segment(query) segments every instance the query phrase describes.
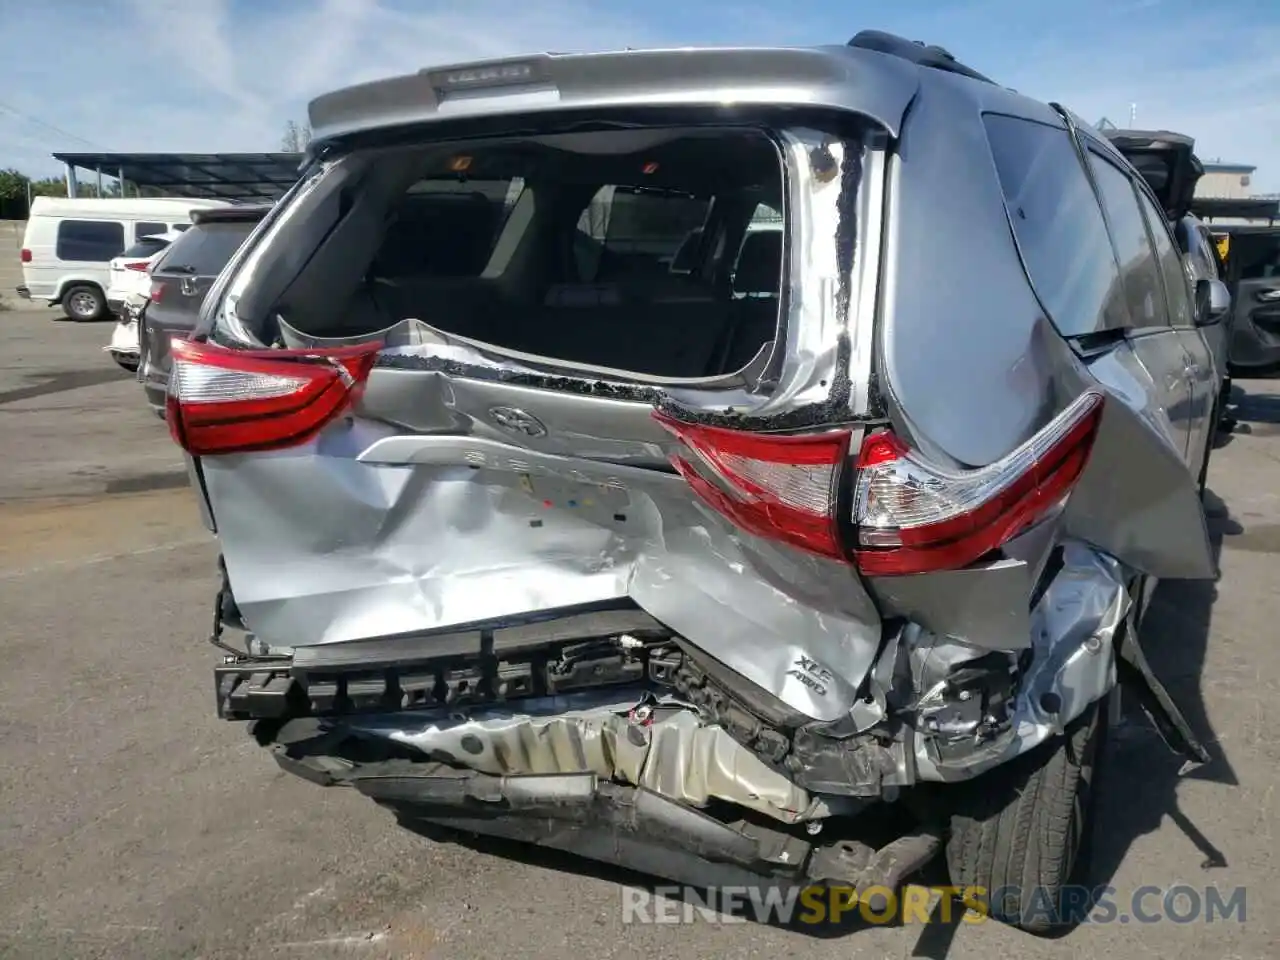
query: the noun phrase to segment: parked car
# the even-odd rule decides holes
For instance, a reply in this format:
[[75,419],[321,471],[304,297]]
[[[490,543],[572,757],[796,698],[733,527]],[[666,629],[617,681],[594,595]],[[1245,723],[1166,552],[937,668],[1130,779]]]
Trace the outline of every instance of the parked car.
[[[1145,705],[1172,747],[1202,763],[1208,756],[1148,666],[1139,630],[1156,579],[1216,575],[1196,478],[1210,450],[1213,364],[1205,338],[1215,281],[1193,291],[1161,204],[1122,153],[1068,110],[1011,92],[935,48],[868,31],[842,47],[672,50],[538,56],[431,70],[322,95],[310,104],[314,160],[213,283],[192,338],[173,342],[167,416],[222,554],[215,677],[219,716],[246,721],[282,767],[319,784],[348,784],[409,821],[544,844],[691,884],[894,886],[943,849],[953,883],[988,891],[990,915],[1041,933],[1062,920],[1035,904],[1059,905],[1097,789],[1094,766],[1117,679]],[[881,847],[861,827],[890,801],[915,825]],[[781,214],[783,229],[747,231],[761,204]]]
[[[1155,195],[1171,224],[1193,288],[1202,280],[1223,281],[1218,258],[1207,225],[1191,212],[1195,188],[1205,169],[1194,153],[1194,138],[1170,131],[1108,130],[1107,136],[1141,174]],[[1222,319],[1203,328],[1220,386],[1215,396],[1214,424],[1230,429],[1235,423],[1227,414],[1230,391],[1229,356],[1232,339],[1230,299],[1227,285],[1209,283],[1204,289],[1216,292],[1219,298],[1211,307],[1212,314]]]
[[[149,297],[151,282],[150,272],[172,242],[182,235],[183,231],[171,230],[159,235],[144,237],[110,263],[110,284],[107,291],[107,300],[110,311],[117,319],[110,341],[104,349],[124,369],[135,372],[139,364],[139,345],[138,322],[141,304]],[[126,308],[131,304],[135,305],[133,310]]]
[[149,302],[141,313],[138,325],[140,354],[143,360],[138,372],[148,401],[156,413],[163,416],[170,361],[169,344],[175,338],[186,338],[194,327],[203,300],[212,282],[270,207],[269,205],[245,204],[192,211],[193,226],[168,251],[149,276]]
[[18,296],[62,306],[68,316],[76,320],[98,320],[108,315],[107,290],[110,284],[110,262],[142,237],[183,229],[190,223],[190,209],[225,205],[225,201],[182,198],[78,199],[35,197],[32,203],[21,252],[24,281],[17,289]]

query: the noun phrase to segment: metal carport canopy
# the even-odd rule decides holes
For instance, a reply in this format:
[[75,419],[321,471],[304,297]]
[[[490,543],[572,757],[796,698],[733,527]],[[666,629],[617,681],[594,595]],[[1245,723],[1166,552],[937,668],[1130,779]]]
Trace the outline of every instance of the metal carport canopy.
[[119,178],[141,189],[178,197],[235,199],[272,201],[279,198],[298,178],[302,154],[292,153],[175,154],[163,153],[54,153],[53,157],[68,166]]

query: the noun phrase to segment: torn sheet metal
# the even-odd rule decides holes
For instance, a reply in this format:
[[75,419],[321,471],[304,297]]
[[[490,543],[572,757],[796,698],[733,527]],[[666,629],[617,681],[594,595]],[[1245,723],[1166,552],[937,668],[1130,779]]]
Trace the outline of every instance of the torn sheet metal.
[[[950,781],[968,778],[1031,749],[1060,731],[1095,701],[1107,694],[1117,682],[1113,643],[1131,605],[1122,567],[1116,560],[1074,540],[1063,546],[1063,566],[1032,612],[1032,662],[1022,675],[1008,734],[979,745],[962,757],[942,762],[926,734],[916,736],[916,760],[921,779]],[[955,641],[920,635],[913,653],[918,676],[929,659],[959,665],[986,652]],[[937,661],[928,666],[937,672]]]
[[691,495],[677,474],[506,447],[503,462],[492,461],[494,443],[471,436],[416,436],[414,457],[402,465],[370,464],[354,459],[381,438],[399,443],[391,428],[359,420],[311,445],[281,453],[205,459],[205,477],[212,500],[237,505],[218,514],[225,560],[245,622],[271,648],[388,636],[629,598],[677,633],[806,717],[830,722],[847,714],[880,645],[880,618],[851,567],[744,534]]
[[808,794],[750,753],[720,727],[704,724],[693,711],[673,702],[649,702],[640,694],[627,700],[614,691],[610,701],[603,692],[524,702],[518,714],[498,709],[475,710],[468,718],[429,717],[418,714],[400,714],[350,719],[345,725],[357,734],[382,736],[413,747],[433,758],[495,776],[544,775],[586,773],[647,789],[681,803],[703,808],[712,800],[728,801],[791,824],[826,812]]

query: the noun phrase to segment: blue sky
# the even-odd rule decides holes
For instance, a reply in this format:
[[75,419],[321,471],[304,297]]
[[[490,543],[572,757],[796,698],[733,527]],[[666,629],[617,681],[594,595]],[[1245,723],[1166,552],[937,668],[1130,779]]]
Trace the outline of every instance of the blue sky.
[[285,120],[305,117],[305,104],[313,95],[354,82],[449,62],[536,51],[709,44],[801,44],[843,42],[863,27],[881,29],[940,44],[997,81],[1043,99],[1059,100],[1092,122],[1105,115],[1123,127],[1135,102],[1139,126],[1176,129],[1195,136],[1200,156],[1256,164],[1255,190],[1280,191],[1280,29],[1280,4],[1272,0],[896,0],[874,3],[857,0],[522,0],[74,0],[0,0],[0,168],[14,166],[32,173],[58,173],[51,150],[194,151],[277,150]]

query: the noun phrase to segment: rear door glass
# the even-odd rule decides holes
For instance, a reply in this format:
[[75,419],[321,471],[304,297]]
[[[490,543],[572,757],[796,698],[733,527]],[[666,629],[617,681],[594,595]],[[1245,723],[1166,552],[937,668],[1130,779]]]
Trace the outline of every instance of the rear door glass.
[[1170,234],[1165,215],[1143,191],[1138,191],[1140,205],[1143,209],[1154,244],[1157,260],[1164,283],[1170,321],[1175,326],[1191,326],[1192,315],[1188,273],[1183,260]]
[[1150,240],[1134,186],[1128,174],[1090,150],[1088,155],[1103,202],[1120,266],[1122,282],[1134,326],[1139,328],[1169,326],[1159,262]]
[[140,238],[162,234],[166,232],[166,224],[158,222],[137,222],[135,225],[135,238]]
[[116,221],[92,221],[68,219],[59,222],[56,243],[56,255],[59,260],[77,262],[108,262],[121,253],[125,247],[124,224]]

